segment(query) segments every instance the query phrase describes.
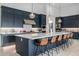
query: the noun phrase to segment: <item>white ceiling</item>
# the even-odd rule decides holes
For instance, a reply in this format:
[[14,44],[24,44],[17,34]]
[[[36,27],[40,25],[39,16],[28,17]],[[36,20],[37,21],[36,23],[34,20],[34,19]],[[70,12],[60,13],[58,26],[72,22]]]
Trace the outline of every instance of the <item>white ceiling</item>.
[[[30,3],[4,3],[0,4],[1,5],[2,5],[14,8],[22,10],[31,12],[32,10],[32,4]],[[45,9],[46,11],[46,5],[42,3],[35,3],[33,4],[34,8],[34,12],[40,14],[45,14],[46,13]]]
[[77,6],[79,6],[79,3],[52,3],[54,4],[51,3],[52,8],[53,6],[58,7],[58,6],[65,7]]
[[[3,3],[1,4],[0,5],[2,5],[14,8],[22,10],[31,12],[32,10],[31,6],[32,8],[32,4],[30,3]],[[40,14],[46,14],[46,6],[50,4],[47,3],[34,3],[34,12]],[[79,3],[51,3],[50,5],[51,5],[53,9],[53,7],[56,8],[62,7],[61,8],[71,7],[76,6],[74,7],[79,6]]]

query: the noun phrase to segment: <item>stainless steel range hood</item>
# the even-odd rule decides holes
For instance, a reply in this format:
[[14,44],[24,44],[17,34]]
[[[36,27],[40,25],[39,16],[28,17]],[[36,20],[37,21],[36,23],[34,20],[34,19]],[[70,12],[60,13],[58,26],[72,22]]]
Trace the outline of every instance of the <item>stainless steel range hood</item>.
[[24,22],[25,24],[36,25],[35,21],[34,20],[24,19]]

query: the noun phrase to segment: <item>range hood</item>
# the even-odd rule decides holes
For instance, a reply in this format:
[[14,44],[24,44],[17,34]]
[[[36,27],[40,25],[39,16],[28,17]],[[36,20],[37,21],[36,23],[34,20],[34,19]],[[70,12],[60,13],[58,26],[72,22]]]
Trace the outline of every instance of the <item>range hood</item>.
[[25,24],[36,25],[35,21],[34,20],[24,19],[24,22]]

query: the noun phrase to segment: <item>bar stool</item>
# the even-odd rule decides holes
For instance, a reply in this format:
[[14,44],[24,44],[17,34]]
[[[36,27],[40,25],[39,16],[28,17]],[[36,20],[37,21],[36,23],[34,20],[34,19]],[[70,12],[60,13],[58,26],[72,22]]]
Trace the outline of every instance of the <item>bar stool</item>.
[[67,38],[66,41],[67,39],[66,45],[68,49],[70,43],[69,38],[70,40],[70,34],[67,34]]
[[36,49],[35,55],[38,55],[40,52],[43,56],[43,54],[47,48],[48,42],[48,38],[43,38],[45,39],[41,39],[42,40],[38,41],[40,39],[37,40],[35,40],[35,45],[37,46]]
[[63,37],[63,42],[62,49],[64,50],[67,44],[66,45],[67,41],[67,34],[64,34]]
[[58,40],[58,51],[60,47],[61,49],[62,43],[62,35],[59,35],[57,42]]
[[73,40],[73,33],[70,34],[70,40],[69,38],[70,44],[71,46],[73,42],[72,38]]
[[59,45],[58,43],[59,47],[62,43],[62,35],[59,35],[58,40]]
[[70,39],[70,34],[67,34],[67,39]]
[[58,40],[57,42],[58,36],[53,36],[50,43],[52,44],[51,48],[52,46],[52,56],[53,54],[53,50],[57,51],[55,52],[58,53],[57,44]]

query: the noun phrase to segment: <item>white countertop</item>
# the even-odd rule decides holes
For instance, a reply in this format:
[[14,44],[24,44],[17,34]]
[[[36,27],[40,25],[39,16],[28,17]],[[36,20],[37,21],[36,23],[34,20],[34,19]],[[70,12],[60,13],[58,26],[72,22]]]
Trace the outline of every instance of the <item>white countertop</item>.
[[20,32],[0,32],[0,35],[15,35],[24,34],[26,33]]
[[15,35],[16,36],[29,39],[34,40],[35,39],[39,39],[43,38],[50,37],[58,35],[69,34],[71,32],[57,32],[53,33],[52,34],[50,33],[46,33],[48,34],[44,33],[37,33],[31,34],[27,34]]

